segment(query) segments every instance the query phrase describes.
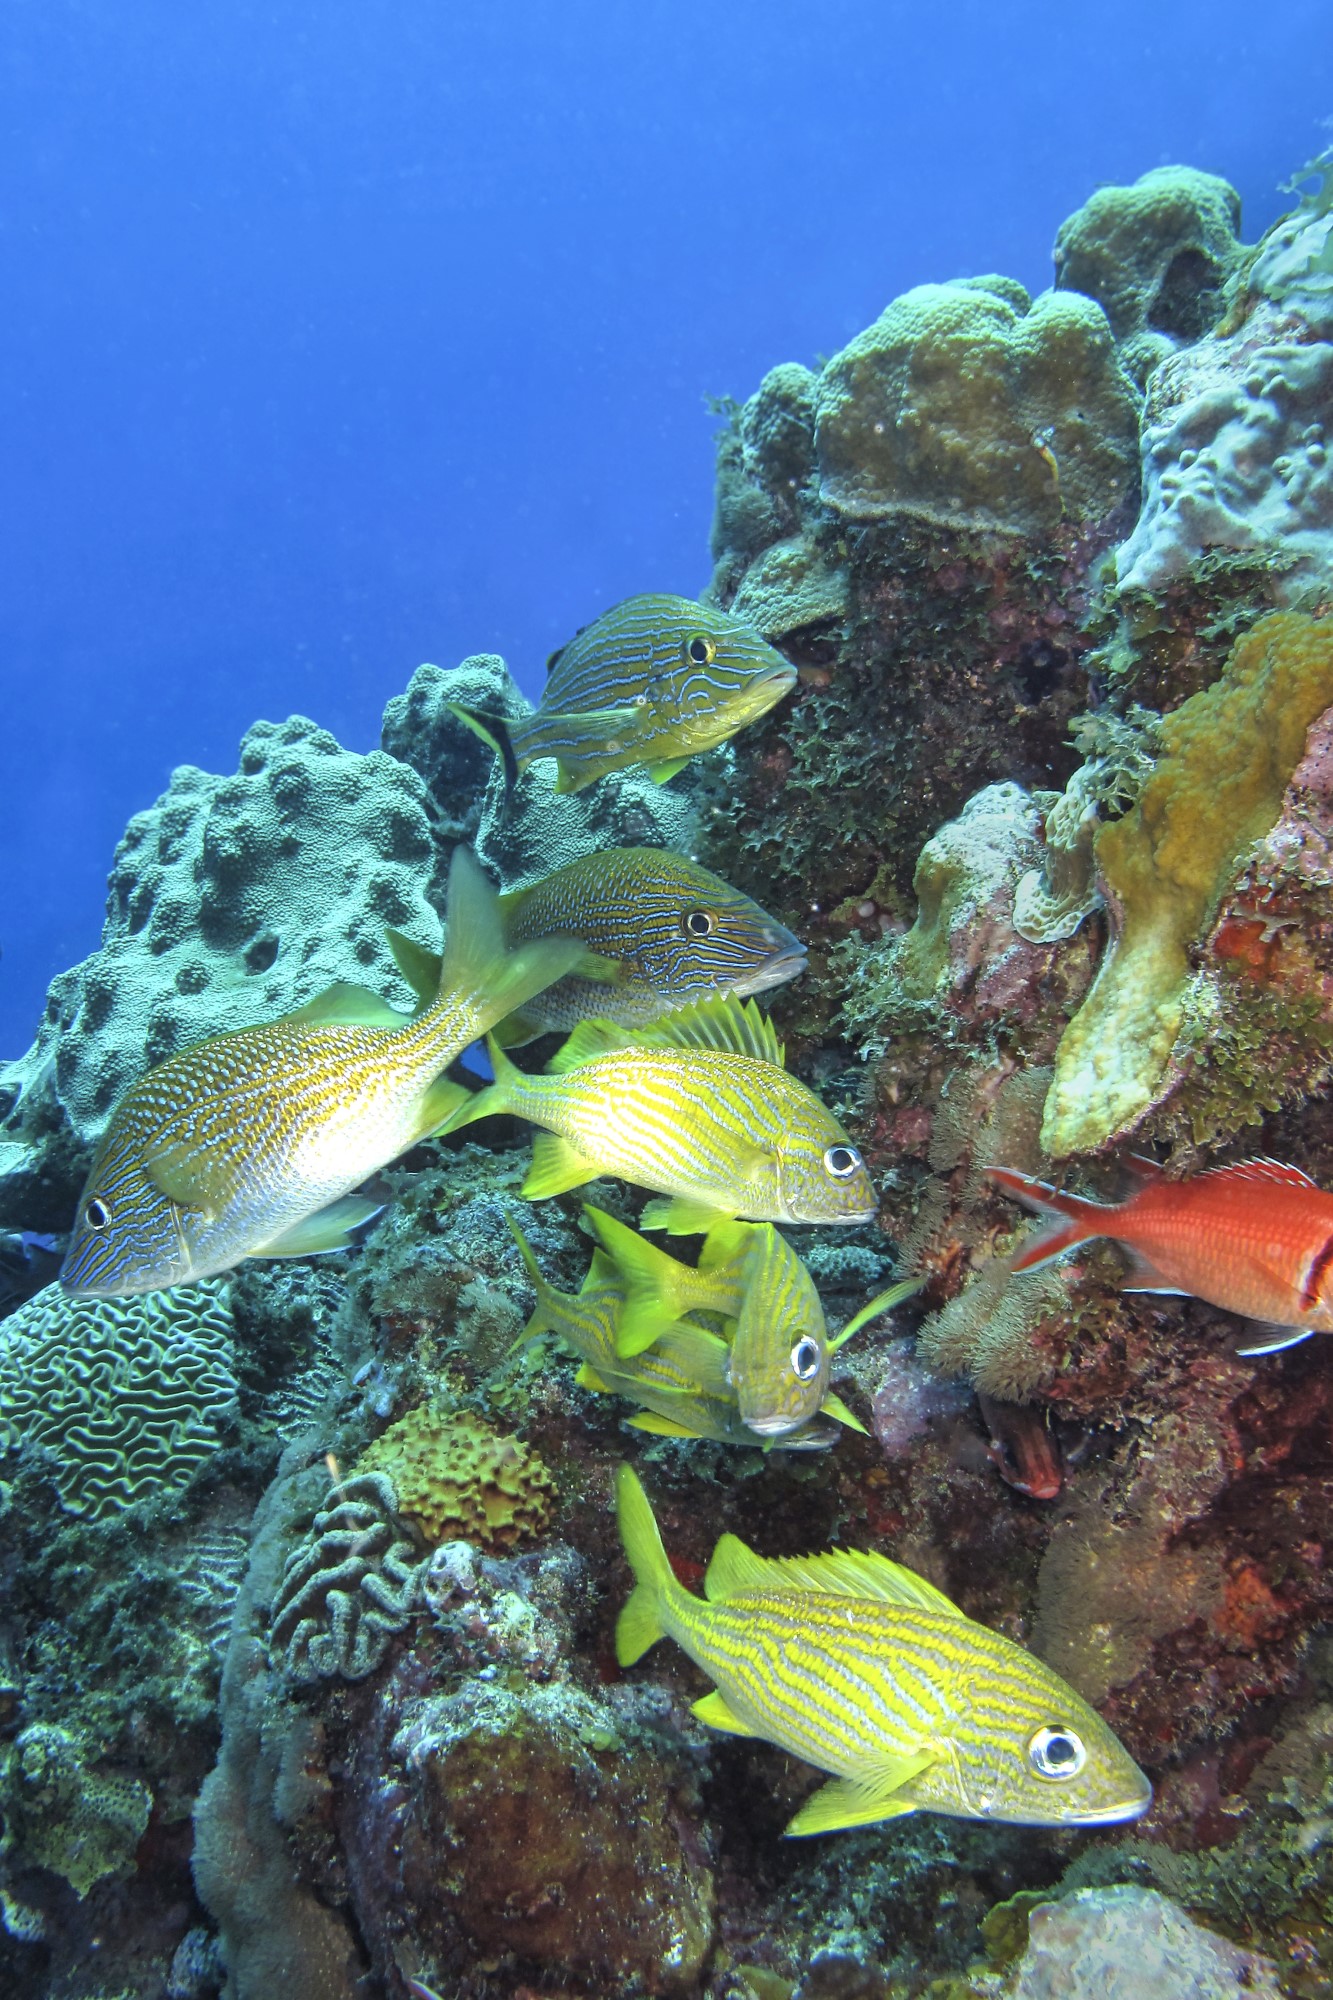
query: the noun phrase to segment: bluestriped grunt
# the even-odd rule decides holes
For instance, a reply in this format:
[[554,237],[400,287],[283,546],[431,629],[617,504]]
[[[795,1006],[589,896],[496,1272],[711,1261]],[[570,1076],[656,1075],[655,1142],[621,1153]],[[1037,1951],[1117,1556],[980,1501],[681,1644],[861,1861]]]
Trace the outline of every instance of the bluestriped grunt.
[[346,1245],[379,1207],[349,1192],[431,1130],[465,1091],[440,1075],[449,1062],[490,1025],[564,973],[584,950],[578,940],[549,938],[507,951],[494,891],[469,853],[459,848],[450,867],[449,934],[435,1002],[408,1021],[374,993],[340,984],[281,1020],[213,1037],[169,1058],[130,1088],[113,1113],[82,1194],[61,1276],[67,1291],[100,1296],[124,1295],[190,1282],[227,1270],[246,1257],[303,1255]]
[[[647,1024],[671,1009],[716,992],[750,995],[783,983],[805,970],[805,950],[796,937],[746,896],[682,855],[650,848],[612,848],[583,856],[539,881],[499,897],[506,939],[511,948],[551,935],[573,935],[583,940],[591,957],[498,1026],[495,1039],[509,1048],[549,1031],[568,1031],[585,1018],[600,1016],[628,1025]],[[392,931],[389,938],[404,974],[422,997],[433,998],[438,986],[438,959]]]
[[694,1704],[694,1714],[715,1729],[766,1739],[832,1775],[788,1824],[787,1834],[813,1834],[864,1825],[923,1809],[970,1819],[1054,1826],[1097,1826],[1137,1818],[1151,1804],[1150,1784],[1094,1710],[1040,1661],[1006,1638],[969,1619],[926,1580],[879,1555],[846,1551],[801,1558],[763,1559],[732,1534],[720,1537],[699,1599],[677,1582],[646,1496],[632,1469],[619,1467],[615,1496],[621,1535],[637,1583],[616,1625],[617,1657],[628,1667],[668,1635],[715,1681],[715,1690]]
[[727,998],[698,1002],[633,1033],[609,1021],[587,1021],[575,1030],[542,1077],[523,1074],[491,1040],[495,1082],[450,1116],[448,1130],[494,1113],[512,1113],[541,1126],[523,1192],[530,1197],[553,1195],[609,1172],[671,1199],[644,1212],[645,1226],[704,1231],[724,1216],[823,1224],[864,1222],[876,1213],[875,1195],[860,1155],[841,1127],[809,1089],[786,1072],[774,1030],[755,1004]]
[[533,714],[518,722],[453,703],[450,711],[502,756],[508,785],[538,758],[557,760],[557,792],[577,792],[612,771],[645,764],[653,778],[664,783],[693,756],[713,748],[768,711],[796,683],[796,670],[741,618],[675,595],[633,596],[601,615],[550,657],[542,700]]
[[1016,1272],[1037,1268],[1079,1243],[1106,1236],[1122,1244],[1132,1255],[1125,1290],[1193,1294],[1225,1310],[1265,1323],[1265,1338],[1239,1351],[1247,1355],[1274,1352],[1333,1328],[1333,1198],[1297,1167],[1264,1158],[1212,1168],[1182,1180],[1169,1180],[1155,1161],[1133,1157],[1128,1163],[1140,1185],[1127,1201],[1115,1206],[1093,1202],[1007,1169],[991,1168],[990,1178],[1021,1201],[1051,1218],[1050,1225],[1032,1238],[1012,1261]]

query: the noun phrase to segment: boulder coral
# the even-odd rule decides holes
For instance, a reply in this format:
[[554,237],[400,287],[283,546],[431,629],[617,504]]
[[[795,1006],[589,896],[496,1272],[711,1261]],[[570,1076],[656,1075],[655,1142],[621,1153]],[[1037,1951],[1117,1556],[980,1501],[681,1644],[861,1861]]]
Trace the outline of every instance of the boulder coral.
[[1181,704],[1161,725],[1162,754],[1133,809],[1098,832],[1094,846],[1098,877],[1112,917],[1113,937],[1091,990],[1061,1041],[1043,1125],[1043,1146],[1052,1158],[1101,1149],[1134,1128],[1178,1078],[1173,1060],[1192,974],[1189,950],[1200,940],[1253,844],[1269,832],[1278,816],[1287,782],[1302,757],[1309,728],[1333,701],[1333,621],[1275,612],[1238,642],[1220,681]]
[[891,304],[877,322],[830,360],[821,375],[816,404],[816,443],[822,499],[852,520],[903,512],[943,525],[1036,534],[1062,520],[1094,521],[1118,507],[1135,479],[1139,395],[1117,360],[1110,324],[1097,302],[1073,292],[1048,292],[1034,302],[1014,280],[989,277],[916,287]]

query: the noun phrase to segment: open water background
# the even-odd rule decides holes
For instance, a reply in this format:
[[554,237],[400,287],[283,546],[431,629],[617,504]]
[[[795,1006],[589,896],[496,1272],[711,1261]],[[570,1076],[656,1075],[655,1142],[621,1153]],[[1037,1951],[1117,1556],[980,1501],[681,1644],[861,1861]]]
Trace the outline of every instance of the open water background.
[[697,591],[707,580],[713,429],[707,394],[748,395],[771,364],[834,352],[911,283],[994,270],[1043,288],[1056,227],[1096,187],[1175,160],[1222,173],[1240,189],[1251,239],[1289,203],[1276,186],[1328,141],[1333,55],[1327,0],[1122,0],[1116,9],[1016,0],[407,0],[6,0],[0,19],[0,744],[0,1055],[27,1045],[51,974],[96,947],[110,853],[130,813],[151,802],[178,761],[231,771],[238,737],[256,717],[308,712],[357,750],[374,747],[381,708],[420,662],[497,649],[535,695],[547,652],[608,604],[639,589]]

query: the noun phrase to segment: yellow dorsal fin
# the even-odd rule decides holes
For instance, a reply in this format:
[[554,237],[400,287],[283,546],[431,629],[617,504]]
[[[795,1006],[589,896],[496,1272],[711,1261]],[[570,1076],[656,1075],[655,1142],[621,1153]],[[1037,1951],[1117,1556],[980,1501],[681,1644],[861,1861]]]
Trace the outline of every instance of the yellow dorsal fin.
[[337,1023],[395,1029],[404,1027],[410,1018],[394,1009],[385,999],[366,988],[349,982],[336,982],[299,1008],[281,1017],[282,1022],[313,1024]]
[[770,1020],[753,1000],[741,1000],[732,995],[716,995],[674,1011],[649,1026],[635,1031],[631,1039],[638,1046],[701,1048],[741,1055],[783,1066],[785,1051]]
[[598,1056],[632,1045],[635,1038],[629,1030],[615,1022],[600,1018],[592,1018],[579,1023],[547,1065],[546,1074],[559,1075],[577,1068]]
[[962,1618],[964,1614],[943,1594],[921,1576],[875,1553],[837,1549],[817,1556],[770,1559],[760,1557],[734,1535],[721,1536],[705,1577],[705,1594],[709,1601],[720,1601],[746,1591],[781,1591],[871,1599]]

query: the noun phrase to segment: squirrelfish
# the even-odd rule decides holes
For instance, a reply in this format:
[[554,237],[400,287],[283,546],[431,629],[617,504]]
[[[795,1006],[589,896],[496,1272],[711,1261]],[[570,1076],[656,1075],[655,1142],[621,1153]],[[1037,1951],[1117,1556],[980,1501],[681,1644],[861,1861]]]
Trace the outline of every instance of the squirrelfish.
[[697,1268],[685,1265],[602,1211],[585,1205],[584,1214],[619,1273],[627,1294],[616,1326],[619,1356],[637,1356],[669,1326],[697,1310],[722,1316],[731,1328],[725,1375],[744,1423],[760,1436],[781,1436],[822,1411],[855,1428],[864,1428],[828,1386],[833,1353],[869,1320],[919,1289],[920,1280],[901,1285],[872,1302],[836,1339],[830,1339],[819,1295],[804,1264],[772,1225],[722,1221],[707,1233]]
[[672,1572],[647,1497],[631,1468],[621,1465],[616,1479],[617,1519],[637,1584],[616,1625],[617,1659],[628,1667],[663,1636],[672,1637],[717,1686],[693,1706],[695,1715],[715,1729],[766,1739],[832,1775],[785,1829],[792,1835],[823,1833],[925,1810],[971,1819],[1054,1826],[1098,1826],[1138,1817],[1152,1801],[1148,1781],[1095,1711],[1045,1665],[1013,1642],[969,1619],[927,1580],[879,1555],[842,1550],[811,1557],[763,1559],[732,1534],[721,1536],[706,1573],[703,1600],[686,1590]]
[[659,1328],[655,1347],[626,1360],[617,1351],[618,1320],[625,1303],[625,1285],[614,1263],[598,1249],[579,1295],[559,1293],[544,1277],[527,1241],[511,1217],[510,1226],[537,1297],[537,1307],[515,1345],[523,1345],[551,1331],[580,1358],[578,1385],[593,1392],[615,1395],[637,1404],[644,1413],[627,1420],[633,1427],[661,1435],[781,1449],[823,1449],[833,1440],[833,1428],[808,1423],[771,1440],[760,1440],[742,1420],[729,1386],[727,1342],[703,1328],[680,1321]]
[[449,935],[434,1003],[408,1020],[372,992],[340,984],[278,1021],[212,1037],[171,1057],[130,1088],[113,1113],[84,1188],[61,1276],[70,1292],[114,1297],[189,1282],[227,1270],[247,1256],[304,1256],[351,1242],[380,1205],[349,1192],[435,1127],[464,1090],[440,1075],[447,1064],[485,1029],[564,973],[583,951],[579,940],[548,938],[507,951],[495,893],[469,853],[455,852],[449,883]]
[[626,600],[597,618],[548,659],[548,677],[540,704],[533,714],[518,722],[451,703],[451,711],[502,756],[509,786],[535,759],[554,758],[558,766],[557,791],[574,793],[612,771],[645,764],[654,780],[665,782],[693,756],[716,746],[765,713],[796,684],[796,670],[750,626],[734,615],[673,595],[641,595]]
[[874,1192],[860,1155],[836,1120],[807,1087],[786,1073],[772,1025],[753,1003],[721,998],[694,1003],[639,1031],[598,1019],[580,1024],[541,1077],[521,1073],[493,1040],[489,1042],[496,1081],[452,1114],[449,1130],[502,1111],[524,1117],[540,1127],[523,1193],[531,1197],[553,1195],[608,1173],[672,1198],[645,1211],[645,1226],[704,1231],[722,1216],[825,1224],[866,1222],[876,1211]]
[[[579,937],[588,948],[589,958],[498,1026],[495,1039],[508,1048],[553,1030],[568,1030],[594,1015],[630,1025],[649,1023],[667,1011],[714,993],[754,994],[792,979],[805,969],[805,950],[796,937],[746,896],[682,855],[650,848],[618,848],[585,855],[529,886],[500,895],[506,941],[512,947],[554,935]],[[389,937],[401,969],[420,996],[433,998],[438,986],[439,960],[392,931]]]
[[1128,1200],[1116,1206],[1094,1202],[1007,1169],[990,1168],[990,1178],[1027,1205],[1054,1218],[1012,1261],[1016,1272],[1037,1268],[1079,1243],[1106,1236],[1122,1244],[1132,1255],[1125,1290],[1193,1295],[1223,1309],[1266,1323],[1271,1337],[1239,1351],[1248,1355],[1277,1351],[1333,1327],[1333,1198],[1296,1167],[1264,1158],[1209,1169],[1175,1182],[1154,1161],[1134,1157],[1127,1163],[1141,1184]]

